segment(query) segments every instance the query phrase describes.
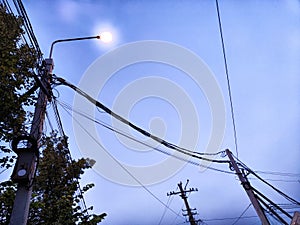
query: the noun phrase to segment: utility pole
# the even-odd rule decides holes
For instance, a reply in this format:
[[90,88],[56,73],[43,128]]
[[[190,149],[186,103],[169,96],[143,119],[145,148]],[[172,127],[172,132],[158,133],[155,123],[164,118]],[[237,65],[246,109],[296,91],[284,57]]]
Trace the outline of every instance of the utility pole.
[[[197,214],[191,210],[197,210],[195,209],[191,209],[188,202],[186,194],[188,192],[198,191],[197,189],[191,188],[188,190],[186,190],[186,186],[183,190],[182,183],[181,181],[178,185],[180,192],[174,192],[174,191],[167,194],[168,196],[178,194],[180,194],[180,196],[183,200],[186,208],[187,214],[183,214],[184,216],[188,216],[190,224],[191,225],[197,225],[197,223],[194,218],[193,216]],[[188,181],[187,182],[188,184]]]
[[241,172],[235,160],[234,159],[230,150],[226,149],[226,153],[230,160],[231,164],[235,171],[238,176],[238,177],[250,200],[256,211],[256,212],[260,219],[262,223],[262,225],[270,225],[270,224],[264,212],[262,207],[259,202],[251,187],[251,185],[245,174]]
[[28,217],[30,202],[32,191],[32,185],[36,170],[39,157],[39,147],[40,139],[42,134],[47,102],[51,99],[51,92],[50,81],[52,72],[54,67],[54,63],[52,58],[53,48],[56,43],[78,41],[92,39],[103,39],[104,42],[108,42],[111,37],[107,34],[105,35],[74,38],[55,40],[52,44],[50,50],[49,58],[44,61],[45,63],[41,80],[36,77],[36,82],[40,88],[31,128],[30,135],[20,136],[14,139],[12,143],[12,150],[16,152],[18,156],[11,178],[14,182],[18,184],[16,195],[9,225],[26,225]]
[[12,143],[12,149],[17,153],[18,157],[12,174],[11,179],[18,184],[17,189],[16,195],[12,212],[9,225],[26,225],[28,217],[29,211],[30,201],[32,192],[32,188],[33,180],[35,175],[37,164],[39,156],[39,144],[41,136],[43,131],[43,127],[45,116],[46,106],[48,101],[51,96],[49,93],[51,93],[50,88],[49,79],[53,69],[53,59],[46,59],[45,62],[46,63],[45,68],[43,72],[41,80],[38,81],[40,88],[37,101],[35,108],[33,120],[29,136],[20,136],[14,139]]
[[300,225],[300,212],[295,212],[292,220],[290,224],[291,225]]

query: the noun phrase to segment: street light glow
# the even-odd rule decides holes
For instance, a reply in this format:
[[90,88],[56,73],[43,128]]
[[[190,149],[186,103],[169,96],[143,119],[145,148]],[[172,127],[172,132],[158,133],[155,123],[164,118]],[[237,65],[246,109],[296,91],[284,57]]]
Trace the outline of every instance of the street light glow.
[[112,41],[112,34],[109,32],[104,32],[102,33],[101,33],[100,37],[101,39],[104,43],[108,43]]

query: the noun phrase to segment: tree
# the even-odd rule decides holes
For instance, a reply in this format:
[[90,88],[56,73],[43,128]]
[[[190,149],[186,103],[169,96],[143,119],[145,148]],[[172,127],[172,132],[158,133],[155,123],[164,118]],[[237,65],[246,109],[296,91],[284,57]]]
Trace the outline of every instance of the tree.
[[102,220],[106,214],[97,215],[93,214],[88,216],[87,211],[93,207],[91,207],[82,211],[81,207],[77,204],[83,200],[83,194],[95,185],[91,184],[87,184],[78,193],[78,188],[80,176],[84,173],[84,170],[92,167],[95,161],[90,159],[80,159],[76,161],[71,159],[67,143],[65,138],[59,137],[54,131],[50,136],[43,139],[43,156],[41,157],[37,173],[36,181],[33,188],[34,192],[31,205],[29,221],[29,225],[33,225],[42,224],[46,225],[61,224],[82,224],[89,225],[96,224]]
[[[30,119],[30,113],[25,110],[25,106],[32,106],[36,97],[32,94],[23,94],[33,87],[34,83],[32,74],[33,70],[36,66],[36,58],[34,50],[27,46],[20,44],[21,36],[23,34],[22,25],[22,20],[7,12],[4,6],[0,5],[0,67],[0,99],[1,103],[0,114],[0,150],[5,153],[9,153],[8,143],[12,140],[13,136],[24,132],[28,129],[27,120]],[[11,157],[5,156],[0,159],[0,166],[9,168],[13,161]]]
[[[26,122],[28,114],[25,110],[25,106],[29,106],[34,104],[35,97],[32,93],[31,95],[23,94],[33,87],[34,83],[33,74],[33,69],[37,67],[35,50],[26,45],[20,43],[22,33],[24,33],[22,29],[22,20],[11,14],[6,13],[6,9],[0,4],[0,40],[1,38],[0,47],[1,51],[0,58],[1,65],[0,66],[0,98],[1,102],[0,117],[0,140],[7,142],[11,140],[14,134],[26,131]],[[7,148],[2,146],[0,150],[9,151]]]
[[[56,132],[52,132],[49,136],[44,136],[42,140],[41,155],[34,184],[28,223],[29,225],[42,224],[62,224],[71,225],[75,224],[90,225],[96,224],[102,220],[106,214],[97,215],[93,214],[88,214],[92,207],[82,210],[79,203],[83,200],[83,193],[93,187],[93,184],[89,184],[84,187],[78,192],[79,180],[85,169],[91,168],[94,163],[94,160],[87,159],[71,160],[67,144],[66,137],[59,137]],[[22,19],[15,16],[7,12],[4,6],[0,3],[0,98],[1,102],[0,115],[0,150],[4,155],[0,160],[0,167],[5,168],[11,168],[16,157],[12,155],[9,145],[11,140],[19,135],[28,133],[30,122],[32,118],[32,114],[29,109],[36,103],[36,93],[31,90],[35,90],[34,70],[39,66],[37,63],[37,55],[34,49],[27,45],[21,43],[21,37],[24,32]],[[11,181],[0,182],[0,225],[8,224],[12,210],[16,188],[16,184]]]

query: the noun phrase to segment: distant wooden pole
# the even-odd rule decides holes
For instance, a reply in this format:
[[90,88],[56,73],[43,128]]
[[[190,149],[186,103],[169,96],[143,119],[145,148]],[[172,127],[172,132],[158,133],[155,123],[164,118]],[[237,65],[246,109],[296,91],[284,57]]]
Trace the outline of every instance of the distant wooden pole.
[[[197,220],[196,222],[193,216],[197,213],[193,213],[192,210],[189,205],[186,194],[188,192],[198,191],[198,189],[191,188],[188,190],[182,187],[182,183],[181,181],[178,185],[180,191],[178,192],[171,191],[171,192],[167,194],[168,196],[173,195],[181,194],[180,195],[180,196],[184,201],[185,206],[186,208],[187,214],[183,216],[188,216],[190,224],[191,225],[197,225]],[[193,210],[195,210],[194,208]],[[201,221],[200,219],[199,221]]]
[[184,191],[182,187],[182,183],[181,181],[178,185],[179,188],[181,193],[180,195],[184,202],[186,207],[187,213],[187,214],[189,218],[190,225],[197,225],[193,216],[193,212],[192,214],[191,209],[187,200],[187,198],[185,190]]

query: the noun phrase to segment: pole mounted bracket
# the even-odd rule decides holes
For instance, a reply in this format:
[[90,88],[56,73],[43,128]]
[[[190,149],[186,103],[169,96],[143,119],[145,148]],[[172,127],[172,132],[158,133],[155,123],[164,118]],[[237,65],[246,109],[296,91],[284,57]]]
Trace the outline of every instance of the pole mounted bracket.
[[34,138],[28,135],[22,135],[13,139],[12,144],[12,150],[16,153],[18,157],[11,178],[13,182],[20,183],[30,183],[34,176],[35,172],[35,168],[37,161],[39,153],[37,146],[37,140]]

